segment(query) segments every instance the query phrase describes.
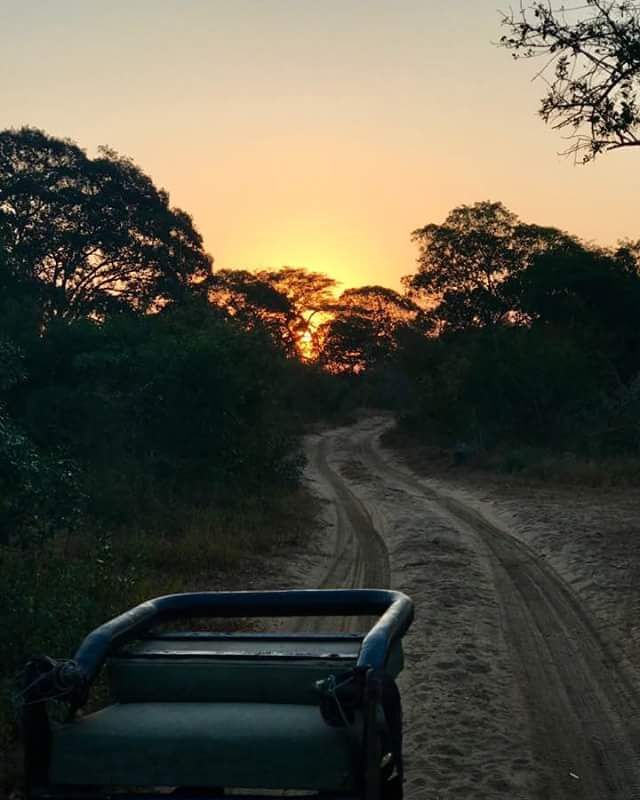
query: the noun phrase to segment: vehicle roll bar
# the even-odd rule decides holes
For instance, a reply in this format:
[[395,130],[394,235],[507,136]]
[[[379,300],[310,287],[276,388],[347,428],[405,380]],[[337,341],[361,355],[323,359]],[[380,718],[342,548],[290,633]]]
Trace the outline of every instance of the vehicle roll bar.
[[404,594],[396,591],[375,589],[350,589],[346,590],[308,590],[180,593],[162,596],[145,602],[103,624],[86,637],[74,655],[79,682],[88,688],[105,661],[119,646],[144,634],[154,625],[183,618],[230,617],[282,617],[379,615],[380,617],[363,639],[357,665],[381,670],[385,665],[392,646],[407,630],[413,619],[413,602]]

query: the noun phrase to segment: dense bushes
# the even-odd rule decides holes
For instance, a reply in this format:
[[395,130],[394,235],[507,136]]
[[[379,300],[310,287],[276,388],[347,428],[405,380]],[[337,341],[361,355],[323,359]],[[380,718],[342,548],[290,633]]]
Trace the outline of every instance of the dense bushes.
[[244,491],[267,491],[275,484],[296,480],[290,457],[292,427],[281,409],[281,384],[286,362],[265,337],[245,331],[199,302],[152,316],[121,315],[98,326],[88,321],[53,326],[28,361],[34,377],[14,399],[14,406],[24,409],[20,420],[33,439],[43,447],[66,447],[82,463],[92,481],[94,509],[108,514],[109,506],[127,518],[137,504],[139,512],[148,511],[151,494],[196,502],[199,497],[228,497]]
[[481,331],[423,342],[421,372],[414,376],[410,406],[401,414],[404,425],[440,440],[444,445],[461,439],[477,450],[508,444],[551,445],[560,448],[574,446],[600,408],[606,392],[612,390],[612,375],[607,363],[600,355],[588,352],[571,339],[546,329],[505,328],[488,331]]
[[84,633],[103,619],[150,594],[208,586],[202,572],[212,575],[217,569],[278,540],[271,534],[274,519],[282,520],[281,504],[296,487],[302,462],[297,447],[297,422],[286,411],[288,361],[260,331],[248,333],[198,299],[147,317],[128,313],[102,321],[53,322],[42,337],[32,339],[21,349],[5,345],[0,430],[0,624],[4,630],[0,694],[4,683],[5,704],[0,703],[0,735],[15,671],[31,652],[46,651],[67,656]]
[[168,591],[209,588],[219,570],[283,541],[283,530],[297,532],[291,513],[303,519],[297,488],[302,462],[297,442],[302,418],[290,411],[303,372],[260,321],[250,327],[210,301],[210,260],[190,219],[131,162],[107,150],[92,160],[73,144],[27,129],[0,133],[0,626],[4,632],[0,656],[0,739],[9,731],[10,701],[17,669],[35,651],[67,656],[89,628],[146,596]]
[[[425,299],[436,336],[405,338],[400,350],[400,362],[408,378],[409,403],[399,411],[401,426],[415,436],[485,452],[502,448],[532,448],[549,452],[571,452],[595,459],[640,454],[638,379],[640,372],[640,342],[637,321],[640,316],[640,275],[637,244],[624,243],[613,251],[592,247],[558,231],[523,225],[499,204],[480,203],[453,211],[442,226],[432,225],[418,232],[421,245],[418,271],[406,284]],[[485,314],[487,293],[491,293],[493,314]]]
[[68,527],[79,513],[83,502],[75,464],[54,449],[47,452],[40,451],[9,414],[4,401],[10,393],[26,381],[23,352],[14,344],[5,340],[0,342],[0,543],[18,543],[22,545],[35,541],[58,529]]

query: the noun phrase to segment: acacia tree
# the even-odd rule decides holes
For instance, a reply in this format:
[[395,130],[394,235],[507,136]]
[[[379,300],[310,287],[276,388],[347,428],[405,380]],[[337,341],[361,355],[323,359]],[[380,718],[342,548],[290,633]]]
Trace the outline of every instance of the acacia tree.
[[16,281],[38,292],[43,324],[54,318],[104,317],[108,313],[125,308],[145,312],[181,298],[200,283],[202,289],[211,272],[211,258],[204,252],[201,237],[186,212],[170,207],[168,193],[155,187],[152,181],[131,161],[104,147],[97,158],[91,159],[76,145],[31,128],[0,131],[0,244],[6,250],[7,266]]
[[296,343],[289,330],[288,323],[293,313],[290,299],[264,278],[245,270],[235,270],[228,269],[216,271],[212,278],[209,293],[210,302],[238,321],[247,330],[265,330],[272,340],[289,355],[296,354]]
[[261,327],[269,332],[274,340],[290,355],[296,355],[304,359],[316,357],[319,348],[318,328],[324,318],[332,309],[335,302],[333,291],[337,281],[322,273],[312,272],[302,268],[284,267],[278,270],[261,270],[254,273],[244,270],[220,270],[214,275],[209,296],[212,303],[222,308],[249,328]]
[[292,339],[297,345],[299,354],[304,358],[316,358],[319,348],[318,329],[323,320],[333,309],[335,301],[333,291],[337,285],[337,281],[325,274],[294,267],[284,267],[278,270],[260,271],[257,275],[271,285],[288,298],[292,310],[286,325]]
[[640,145],[640,4],[626,0],[587,0],[573,8],[555,7],[545,2],[535,2],[503,16],[503,23],[510,31],[499,39],[501,44],[512,51],[515,58],[543,57],[547,60],[539,74],[547,84],[547,92],[542,100],[539,112],[543,120],[557,129],[570,131],[574,144],[566,151],[586,163],[602,152]]
[[420,309],[411,299],[385,287],[379,286],[367,286],[345,290],[335,305],[333,317],[321,326],[319,333],[322,344],[319,361],[327,370],[335,372],[358,372],[378,366],[387,361],[396,352],[399,338],[404,330],[414,325],[420,316]]
[[549,250],[572,246],[575,240],[557,229],[524,223],[501,203],[484,201],[469,206],[465,205],[453,209],[442,224],[429,224],[412,232],[412,238],[419,246],[418,271],[403,280],[411,293],[424,299],[429,309],[428,314],[438,330],[460,330],[471,327],[489,327],[511,319],[514,313],[513,302],[507,291],[507,279],[527,267],[538,254]]

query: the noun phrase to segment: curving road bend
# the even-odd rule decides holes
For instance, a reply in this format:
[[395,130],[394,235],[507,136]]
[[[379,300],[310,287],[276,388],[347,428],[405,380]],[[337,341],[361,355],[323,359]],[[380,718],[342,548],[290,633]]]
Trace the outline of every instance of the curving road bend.
[[[452,488],[417,476],[380,448],[379,438],[389,421],[372,417],[352,427],[327,432],[309,442],[309,472],[321,494],[334,507],[334,549],[319,582],[322,587],[383,587],[391,585],[412,595],[417,607],[416,622],[407,643],[408,668],[403,678],[407,727],[408,797],[530,798],[604,800],[640,800],[640,703],[629,680],[601,640],[589,616],[565,582],[535,552],[476,502],[471,503]],[[345,620],[343,630],[357,630],[356,620]]]

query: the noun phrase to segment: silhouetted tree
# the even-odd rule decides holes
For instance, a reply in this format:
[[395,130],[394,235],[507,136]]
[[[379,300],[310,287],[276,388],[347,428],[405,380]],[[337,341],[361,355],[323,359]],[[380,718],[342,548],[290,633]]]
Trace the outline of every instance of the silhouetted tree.
[[411,363],[420,367],[420,372],[411,375],[410,399],[401,415],[404,424],[417,434],[426,434],[431,441],[450,445],[462,441],[478,449],[493,449],[502,445],[526,444],[560,449],[574,447],[583,441],[603,396],[612,389],[608,364],[601,354],[569,335],[549,326],[530,327],[502,327],[491,330],[469,330],[457,335],[424,339],[420,353],[411,353]]
[[303,358],[316,356],[319,345],[317,335],[317,330],[325,315],[332,311],[335,300],[333,293],[338,281],[323,273],[309,271],[303,268],[284,267],[278,270],[260,271],[258,275],[287,297],[291,305],[291,312],[287,325],[291,338],[298,344],[298,352]]
[[596,351],[605,354],[622,381],[629,381],[640,369],[640,332],[638,328],[640,313],[640,279],[629,247],[623,247],[614,253],[577,246],[571,249],[540,254],[527,269],[518,274],[513,283],[513,289],[524,318],[534,325],[549,325],[555,329],[559,337],[567,334]]
[[157,189],[149,178],[132,161],[104,147],[97,158],[91,159],[71,141],[57,139],[33,128],[0,131],[0,244],[4,247],[12,280],[38,293],[43,324],[54,318],[101,317],[126,307],[143,313],[181,298],[207,280],[211,271],[211,260],[203,250],[201,238],[187,213],[170,207],[168,193]]
[[396,350],[402,331],[415,324],[421,310],[411,299],[385,287],[379,286],[366,286],[345,290],[336,303],[333,317],[321,326],[319,333],[322,344],[320,362],[328,369],[335,372],[358,372],[378,366],[389,360]]
[[586,4],[579,4],[574,7],[554,6],[546,2],[532,2],[515,14],[511,12],[502,18],[510,33],[501,37],[501,44],[510,49],[516,58],[544,57],[546,62],[540,73],[548,87],[539,112],[545,122],[560,130],[570,129],[574,143],[567,152],[582,156],[583,162],[588,162],[601,152],[640,145],[639,133],[640,113],[638,92],[640,88],[640,5],[626,0],[586,0]]
[[558,229],[523,223],[501,203],[485,201],[458,207],[451,211],[442,225],[431,224],[413,231],[412,238],[419,246],[418,271],[404,280],[410,291],[426,299],[429,315],[440,330],[461,330],[471,327],[488,327],[508,320],[513,313],[512,301],[505,293],[505,280],[528,266],[536,255],[544,251],[570,246],[574,240]]
[[263,330],[269,334],[272,341],[289,355],[296,355],[297,346],[289,327],[289,321],[294,313],[291,302],[288,297],[265,278],[245,270],[226,270],[217,270],[212,278],[209,293],[210,302],[236,320],[247,330]]
[[261,327],[267,330],[289,354],[305,358],[314,357],[318,350],[317,328],[326,314],[330,312],[335,301],[333,293],[337,281],[322,273],[313,272],[300,268],[284,267],[278,270],[262,270],[252,273],[245,270],[224,270],[216,272],[209,295],[211,302],[222,308],[232,316],[236,317],[250,328]]

